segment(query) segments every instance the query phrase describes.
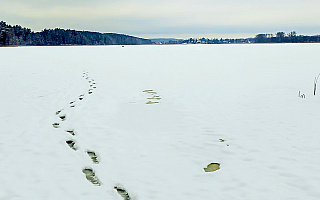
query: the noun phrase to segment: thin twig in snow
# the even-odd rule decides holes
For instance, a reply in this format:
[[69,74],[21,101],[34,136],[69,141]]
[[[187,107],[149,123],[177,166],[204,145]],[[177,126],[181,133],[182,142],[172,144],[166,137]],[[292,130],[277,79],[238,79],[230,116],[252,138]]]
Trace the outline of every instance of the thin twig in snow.
[[316,78],[315,76],[314,85],[314,96],[316,93],[316,87],[318,79],[320,75],[320,72]]

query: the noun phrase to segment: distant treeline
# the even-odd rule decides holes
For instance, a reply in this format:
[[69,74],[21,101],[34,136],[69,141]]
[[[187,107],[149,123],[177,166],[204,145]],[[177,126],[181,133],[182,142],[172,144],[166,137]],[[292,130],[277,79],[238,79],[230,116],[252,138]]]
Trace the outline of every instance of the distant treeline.
[[167,41],[158,42],[156,43],[169,44],[217,44],[238,43],[305,43],[320,42],[320,35],[310,36],[301,35],[297,35],[295,31],[294,31],[287,34],[283,32],[278,32],[274,34],[259,34],[257,35],[253,38],[227,39],[219,39],[215,38],[215,39],[202,38],[198,39],[196,38],[192,38],[184,40],[176,40],[178,39]]
[[19,45],[118,45],[133,45],[148,44],[152,44],[151,40],[130,36],[122,34],[110,33],[104,33],[84,31],[79,31],[67,29],[67,30],[62,29],[58,28],[54,29],[45,29],[40,32],[34,32],[28,28],[24,28],[18,25],[12,26],[7,24],[3,20],[0,23],[0,46]]
[[173,41],[169,41],[168,44],[219,44],[236,43],[251,43],[253,39],[254,38],[249,38],[231,39],[222,39],[213,38],[215,39],[203,38],[198,39],[194,38],[192,38],[185,40]]
[[301,35],[297,35],[295,31],[294,31],[287,34],[284,32],[278,32],[275,34],[259,34],[255,36],[254,41],[256,43],[303,43],[320,42],[320,35],[310,36]]
[[12,26],[1,20],[0,25],[0,46],[21,45],[117,45],[115,44],[124,45],[151,44],[155,43],[158,44],[215,44],[238,43],[303,43],[320,42],[320,35],[311,36],[299,35],[294,31],[287,34],[283,32],[278,32],[274,34],[259,34],[252,38],[229,39],[225,39],[191,38],[186,40],[176,39],[151,42],[151,40],[121,34],[111,33],[104,33],[84,31],[79,31],[67,29],[67,30],[58,28],[54,29],[45,29],[40,32],[34,32],[28,28],[24,28],[19,25]]

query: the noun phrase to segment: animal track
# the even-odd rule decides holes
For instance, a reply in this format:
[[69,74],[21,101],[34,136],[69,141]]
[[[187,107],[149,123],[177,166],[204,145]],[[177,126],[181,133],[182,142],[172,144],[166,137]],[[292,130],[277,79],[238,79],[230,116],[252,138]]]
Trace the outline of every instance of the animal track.
[[86,152],[92,160],[94,164],[99,164],[99,162],[98,155],[93,151],[87,150]]
[[117,192],[121,195],[121,198],[122,196],[124,200],[131,200],[131,198],[127,191],[123,188],[120,186],[114,186],[114,189],[118,191]]
[[78,151],[78,149],[74,140],[67,140],[66,142],[70,148],[76,151],[77,149]]
[[91,182],[93,185],[97,186],[101,186],[102,183],[101,182],[99,179],[95,174],[94,170],[90,167],[85,167],[82,171],[85,175],[87,180]]

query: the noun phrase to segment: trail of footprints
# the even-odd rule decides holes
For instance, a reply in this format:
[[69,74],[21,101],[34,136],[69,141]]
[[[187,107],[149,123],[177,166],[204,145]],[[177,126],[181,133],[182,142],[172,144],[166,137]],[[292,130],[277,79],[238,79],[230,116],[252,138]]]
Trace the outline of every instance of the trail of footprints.
[[[103,184],[97,176],[93,168],[88,166],[84,168],[83,167],[82,171],[86,178],[91,183],[96,186],[100,186]],[[147,99],[146,104],[155,104],[160,103],[161,97],[154,90],[148,89],[142,92],[150,95]],[[132,199],[126,190],[122,186],[118,185],[113,187],[124,200],[130,200]],[[88,95],[91,95],[96,88],[96,84],[94,80],[89,78],[88,72],[83,72],[83,76],[88,82],[90,87],[88,91]],[[94,164],[99,164],[99,155],[95,151],[91,150],[86,150],[85,152],[90,158]],[[220,169],[220,163],[210,163],[204,169],[205,172],[212,172]],[[73,138],[66,141],[66,143],[69,147],[71,149],[75,151],[80,150],[76,143],[76,142]],[[63,108],[55,113],[59,118],[61,122],[67,121],[67,114],[62,114]],[[76,137],[76,133],[74,129],[69,129],[64,131],[72,136],[70,137]],[[78,101],[83,101],[85,97],[85,93],[78,96]],[[70,108],[74,108],[76,105],[76,101],[69,102]],[[60,128],[60,123],[55,123],[51,124],[55,128]],[[225,142],[225,140],[219,138],[220,142]]]
[[[97,176],[93,168],[86,166],[86,167],[82,169],[83,174],[85,175],[86,179],[94,185],[96,186],[100,186],[103,184]],[[67,129],[69,130],[65,130],[65,132],[71,135],[72,139],[67,140],[66,143],[69,148],[75,151],[79,150],[79,148],[76,143],[74,139],[75,136],[76,138],[76,133],[74,129]],[[89,84],[88,95],[91,95],[97,87],[95,81],[88,76],[88,72],[83,72],[83,78],[87,79]],[[89,156],[93,163],[94,164],[99,164],[100,160],[98,153],[92,150],[86,150],[85,153]],[[131,198],[126,190],[121,186],[114,186],[114,189],[122,196],[124,200],[131,200]],[[65,109],[63,109],[56,111],[55,115],[57,115],[61,122],[63,122],[67,120],[67,114],[62,114],[64,110]],[[77,99],[79,102],[84,100],[85,96],[85,94],[80,94]],[[70,108],[75,108],[76,104],[76,100],[69,102]],[[51,125],[55,128],[60,128],[61,124],[56,122]]]
[[[103,184],[97,176],[93,168],[88,166],[84,168],[83,167],[82,171],[86,178],[91,183],[96,186],[100,186]],[[162,98],[155,91],[150,89],[147,89],[142,92],[151,96],[147,97],[147,104],[158,104]],[[113,187],[124,200],[130,200],[132,199],[126,190],[121,185],[117,185]],[[91,95],[96,88],[96,84],[94,80],[89,78],[88,72],[83,72],[83,76],[88,82],[90,87],[88,91],[88,95]],[[99,155],[95,151],[91,150],[86,150],[85,152],[90,158],[94,164],[99,164]],[[211,163],[206,166],[208,167],[203,168],[205,172],[212,172],[216,171],[220,169],[220,163]],[[75,151],[80,150],[76,143],[75,139],[70,139],[65,142],[69,147],[71,149]],[[56,111],[56,114],[62,122],[67,121],[67,115],[62,113],[63,109]],[[70,137],[75,137],[76,133],[74,129],[69,129],[64,131],[72,136]],[[74,108],[76,104],[76,101],[69,102],[70,108]],[[79,101],[83,101],[85,97],[85,94],[81,94],[78,98]],[[53,128],[60,128],[60,123],[53,123]],[[220,142],[225,142],[225,139],[219,139]]]

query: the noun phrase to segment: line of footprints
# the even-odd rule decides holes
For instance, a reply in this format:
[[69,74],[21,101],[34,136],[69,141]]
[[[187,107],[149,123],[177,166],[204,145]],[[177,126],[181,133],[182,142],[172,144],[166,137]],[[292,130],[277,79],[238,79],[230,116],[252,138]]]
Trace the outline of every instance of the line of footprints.
[[[92,183],[92,184],[96,186],[100,186],[103,184],[100,180],[96,175],[95,171],[90,167],[88,166],[84,168],[83,167],[82,171],[88,181]],[[88,76],[88,72],[83,72],[83,78],[84,78],[89,81],[88,82],[90,87],[88,91],[88,95],[92,94],[96,88],[96,82]],[[124,200],[131,200],[131,198],[128,193],[122,186],[118,185],[113,187],[115,188],[114,189],[121,195]],[[86,154],[90,157],[94,165],[95,164],[99,164],[100,159],[98,155],[95,151],[90,150],[86,150]],[[67,146],[71,149],[75,151],[79,149],[74,139],[70,139],[66,141]],[[55,113],[63,123],[65,121],[67,120],[67,116],[66,114],[62,114],[63,110],[62,108],[61,110],[59,110]],[[73,137],[76,137],[76,133],[74,129],[69,129],[64,131],[69,134]],[[76,101],[71,101],[69,104],[71,108],[75,108],[76,104],[75,105]],[[81,94],[78,98],[79,101],[83,101],[84,97],[85,99],[85,94]],[[54,128],[60,128],[60,123],[54,123],[52,124]]]

